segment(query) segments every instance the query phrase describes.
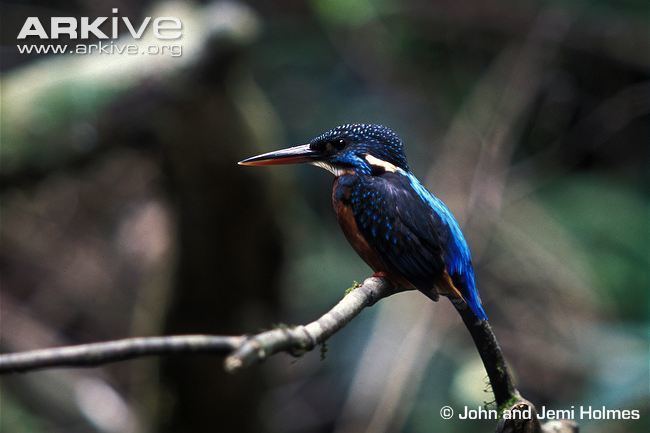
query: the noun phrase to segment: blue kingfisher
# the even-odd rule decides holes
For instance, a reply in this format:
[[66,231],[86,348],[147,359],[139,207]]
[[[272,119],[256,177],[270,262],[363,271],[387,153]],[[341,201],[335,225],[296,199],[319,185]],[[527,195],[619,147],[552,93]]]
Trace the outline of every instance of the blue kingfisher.
[[458,308],[468,306],[477,320],[487,320],[477,289],[469,248],[457,222],[445,204],[426,189],[410,170],[405,154],[403,143],[396,133],[387,127],[373,124],[349,124],[336,127],[312,139],[309,143],[256,156],[240,161],[239,165],[254,166],[306,163],[323,168],[334,174],[332,202],[339,223],[349,243],[378,276],[387,277],[393,284],[406,289],[417,289],[435,301],[441,295],[449,297]]

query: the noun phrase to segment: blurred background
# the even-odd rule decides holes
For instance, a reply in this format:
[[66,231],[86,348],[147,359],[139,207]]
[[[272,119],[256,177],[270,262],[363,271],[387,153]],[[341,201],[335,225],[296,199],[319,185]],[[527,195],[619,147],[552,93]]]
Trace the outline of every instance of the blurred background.
[[[33,0],[2,2],[1,55],[2,110],[1,137],[0,350],[6,352],[127,337],[179,333],[240,334],[314,319],[341,298],[348,287],[372,273],[345,242],[330,207],[331,175],[311,167],[243,168],[235,162],[256,153],[303,142],[340,123],[383,123],[395,129],[404,140],[413,170],[456,214],[471,244],[485,307],[524,395],[538,406],[561,409],[576,405],[641,410],[641,421],[580,421],[583,432],[649,432],[649,278],[648,175],[650,126],[650,13],[646,1],[506,1],[331,0],[256,2]],[[363,313],[322,348],[297,359],[282,355],[235,375],[224,374],[219,357],[183,356],[122,362],[101,368],[54,370],[1,378],[0,432],[279,432],[296,433],[465,432],[494,431],[493,421],[443,421],[439,407],[492,404],[485,373],[468,334],[448,302],[431,303],[415,292],[393,296]],[[176,16],[183,22],[182,55],[20,55],[16,37],[26,17],[109,16],[113,7],[138,24],[147,16]]]

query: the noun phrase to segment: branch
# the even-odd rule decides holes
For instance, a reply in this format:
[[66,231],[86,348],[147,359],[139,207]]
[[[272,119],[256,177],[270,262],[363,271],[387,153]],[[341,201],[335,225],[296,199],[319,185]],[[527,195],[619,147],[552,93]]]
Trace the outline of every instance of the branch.
[[[22,352],[0,355],[0,374],[15,372],[27,372],[44,368],[63,367],[90,367],[124,360],[156,355],[207,353],[226,356],[224,367],[230,373],[261,361],[280,352],[286,352],[296,356],[313,349],[339,331],[365,308],[388,296],[404,290],[393,286],[384,278],[372,277],[365,280],[363,284],[353,289],[330,310],[318,319],[308,324],[274,329],[249,336],[190,335],[129,338],[120,340]],[[534,412],[534,406],[522,398],[516,388],[496,338],[488,322],[477,320],[467,308],[458,307],[458,311],[471,335],[488,374],[497,405],[502,410],[506,409],[522,411],[529,408]],[[571,421],[559,421],[541,426],[536,416],[528,419],[502,420],[497,427],[497,433],[577,433],[577,425]]]
[[503,409],[515,400],[522,399],[516,388],[507,364],[492,328],[487,320],[478,320],[469,309],[465,305],[461,306],[454,304],[457,308],[458,312],[471,335],[488,375],[497,406],[501,409]]
[[36,350],[0,355],[0,374],[15,372],[25,372],[39,369],[57,367],[91,367],[113,362],[154,355],[181,353],[202,353],[227,354],[240,345],[243,337],[239,337],[200,335],[182,335],[178,336],[146,337],[130,338],[112,341]]
[[366,307],[371,306],[376,302],[381,299],[403,290],[392,286],[386,279],[373,277],[365,280],[362,285],[352,290],[336,305],[328,312],[317,320],[305,325],[282,329],[275,329],[258,334],[246,339],[225,361],[225,369],[231,372],[251,364],[276,353],[284,351],[296,354],[311,350],[325,341],[343,327]]
[[275,329],[249,336],[232,336],[190,335],[130,338],[112,341],[30,351],[0,355],[0,374],[31,371],[44,368],[63,367],[90,367],[124,360],[156,355],[199,353],[208,353],[226,356],[225,367],[227,371],[232,372],[251,365],[279,352],[286,352],[296,355],[310,350],[322,343],[341,329],[365,308],[371,306],[379,300],[402,290],[395,288],[384,279],[372,277],[365,280],[363,284],[350,292],[329,311],[317,320],[306,325]]

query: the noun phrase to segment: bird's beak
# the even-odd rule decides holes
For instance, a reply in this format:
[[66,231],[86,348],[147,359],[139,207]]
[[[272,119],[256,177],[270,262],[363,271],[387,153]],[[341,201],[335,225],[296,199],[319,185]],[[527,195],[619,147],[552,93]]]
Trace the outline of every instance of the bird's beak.
[[305,144],[262,154],[248,158],[238,162],[239,165],[252,166],[280,165],[285,164],[295,164],[315,161],[321,154],[321,153],[310,148],[310,144]]

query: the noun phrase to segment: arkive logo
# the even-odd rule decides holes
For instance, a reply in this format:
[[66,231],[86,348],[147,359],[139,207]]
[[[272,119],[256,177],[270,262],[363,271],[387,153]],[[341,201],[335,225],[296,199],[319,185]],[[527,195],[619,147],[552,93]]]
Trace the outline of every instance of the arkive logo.
[[[92,19],[88,17],[49,17],[49,27],[44,26],[38,17],[31,16],[26,19],[17,37],[19,40],[34,36],[43,39],[58,39],[62,36],[66,36],[70,39],[88,39],[92,35],[99,39],[116,39],[126,34],[130,34],[133,39],[140,39],[149,29],[155,38],[161,40],[174,40],[182,37],[182,21],[176,17],[159,17],[153,18],[147,15],[140,23],[132,22],[128,17],[115,15],[119,12],[117,8],[112,9],[113,16],[109,17],[105,16]],[[110,29],[109,34],[99,28],[106,22],[110,22]]]

